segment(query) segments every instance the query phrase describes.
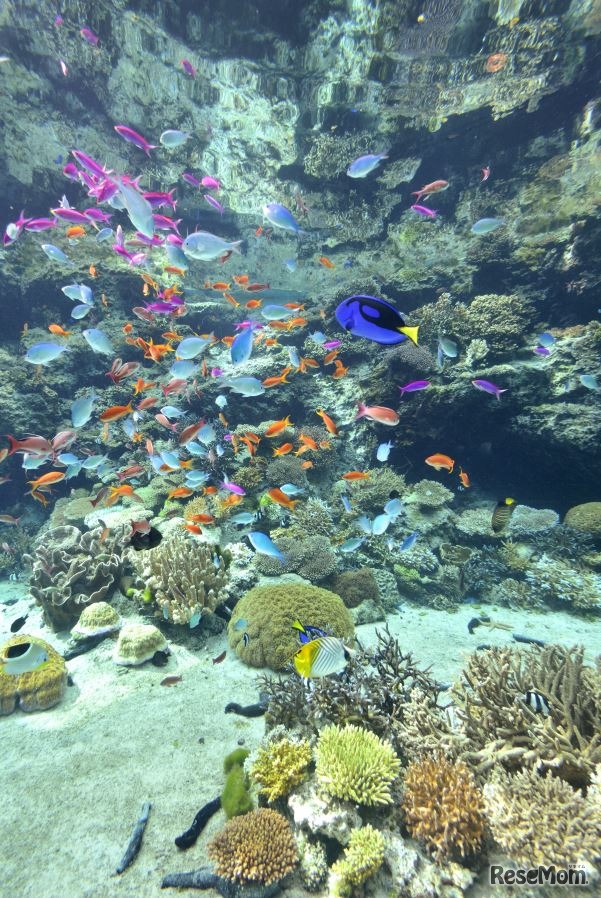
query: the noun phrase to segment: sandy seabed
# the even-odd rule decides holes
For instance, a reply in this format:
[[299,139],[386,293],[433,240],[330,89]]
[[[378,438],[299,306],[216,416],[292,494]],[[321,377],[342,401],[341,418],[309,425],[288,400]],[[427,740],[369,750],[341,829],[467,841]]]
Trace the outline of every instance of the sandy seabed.
[[[211,662],[227,647],[225,635],[209,638],[198,652],[172,643],[173,654],[166,667],[118,668],[112,661],[112,640],[67,663],[73,682],[60,705],[46,712],[27,714],[19,711],[0,719],[1,746],[0,787],[3,825],[0,843],[0,897],[13,898],[150,898],[199,895],[195,890],[160,890],[164,873],[195,869],[207,862],[205,848],[208,838],[224,826],[223,813],[215,815],[194,847],[182,853],[174,844],[174,837],[188,828],[200,806],[219,795],[223,783],[222,758],[241,743],[252,749],[262,737],[265,722],[224,713],[227,702],[251,703],[257,700],[259,672],[244,666],[229,650],[222,664]],[[550,642],[585,645],[589,662],[601,652],[601,624],[557,611],[527,611],[464,605],[454,613],[407,604],[400,613],[388,618],[389,629],[441,683],[455,678],[467,654],[479,644],[506,644],[512,641],[510,631],[480,627],[470,636],[466,623],[483,613],[521,633]],[[31,607],[24,584],[0,583],[0,601],[17,600],[15,604],[0,606],[0,641],[10,637],[10,623],[29,610],[30,615],[22,632],[43,637],[61,651],[66,644],[66,634],[56,635],[43,626],[39,610]],[[118,877],[114,873],[145,800],[153,803],[141,850],[133,865]],[[362,645],[373,644],[378,624],[357,628]],[[168,674],[180,674],[183,680],[172,688],[159,685]],[[474,896],[492,892],[475,887]]]

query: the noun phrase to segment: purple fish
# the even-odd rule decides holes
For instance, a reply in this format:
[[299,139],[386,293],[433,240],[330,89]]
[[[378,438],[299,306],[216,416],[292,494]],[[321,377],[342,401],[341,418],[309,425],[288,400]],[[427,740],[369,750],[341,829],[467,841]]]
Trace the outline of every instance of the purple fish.
[[401,391],[401,396],[407,393],[419,391],[428,388],[432,383],[426,380],[417,380],[419,381],[414,381],[407,384],[397,388]]
[[55,219],[39,218],[37,219],[32,219],[24,226],[25,230],[34,232],[43,231],[57,226],[59,222]]
[[159,208],[162,206],[170,206],[175,211],[177,201],[175,199],[173,195],[175,192],[175,188],[168,192],[147,192],[143,193],[144,198],[149,202],[152,208]]
[[99,38],[92,30],[87,27],[80,28],[80,35],[90,44],[95,47],[99,45]]
[[542,356],[549,356],[551,353],[550,349],[546,347],[542,346],[537,346],[533,351],[538,354]]
[[181,176],[183,180],[187,182],[190,185],[196,188],[201,188],[201,181],[192,174],[187,172],[183,172]]
[[437,210],[434,210],[419,204],[414,204],[410,207],[411,210],[424,217],[435,219],[437,215]]
[[227,490],[237,495],[242,496],[246,495],[246,491],[240,486],[232,482],[228,481],[224,481],[220,483],[220,487]]
[[206,188],[214,190],[219,191],[221,187],[221,182],[217,179],[210,176],[204,176],[201,180],[201,184]]
[[322,344],[322,347],[327,350],[331,350],[339,347],[342,345],[342,341],[338,340],[332,340]]
[[162,314],[167,314],[172,312],[179,308],[182,304],[181,302],[159,301],[151,303],[145,305],[146,310],[152,312]]
[[116,195],[119,188],[117,183],[105,178],[101,184],[92,187],[90,191],[90,195],[94,196],[99,204],[100,203],[106,202]]
[[113,251],[117,254],[127,259],[131,262],[132,258],[133,258],[132,254],[127,251],[124,246],[120,245],[119,243],[115,243],[112,247]]
[[166,236],[166,242],[171,245],[180,246],[184,243],[183,238],[177,234],[173,233]]
[[181,64],[183,69],[186,74],[193,78],[196,76],[197,70],[191,62],[187,59],[182,59]]
[[83,215],[88,219],[92,221],[98,222],[107,223],[112,219],[112,215],[98,208],[92,207],[84,210]]
[[21,234],[25,226],[31,219],[26,218],[24,210],[23,209],[17,221],[8,224],[5,231],[3,241],[3,245],[7,246],[16,241]]
[[224,370],[218,367],[214,367],[210,369],[210,373],[211,377],[217,378],[224,375]]
[[59,207],[50,210],[52,214],[62,221],[74,224],[88,224],[89,222],[85,215],[77,210],[70,208]]
[[136,239],[127,241],[127,245],[142,245],[154,247],[157,246],[162,246],[164,243],[164,238],[162,238],[158,235],[154,235],[151,239],[137,230],[135,234]]
[[114,126],[114,130],[126,141],[131,143],[144,151],[150,157],[150,151],[158,146],[149,144],[147,140],[140,134],[134,130],[124,125]]
[[71,154],[81,166],[91,173],[101,178],[105,178],[107,174],[111,174],[113,172],[108,171],[99,163],[91,157],[82,151],[78,150],[72,150]]
[[155,228],[161,230],[169,230],[177,232],[178,230],[178,225],[181,223],[182,219],[174,220],[167,216],[156,213],[152,215]]
[[137,266],[142,264],[147,258],[147,254],[143,252],[138,252],[138,253],[131,255],[129,261],[129,266]]
[[63,175],[69,179],[75,181],[79,180],[79,171],[74,163],[71,162],[66,164],[63,168]]
[[506,392],[508,388],[502,389],[490,381],[483,379],[472,380],[473,387],[495,396],[499,401],[502,393]]
[[215,198],[211,195],[207,194],[204,194],[203,197],[209,204],[221,214],[223,214],[225,210],[221,203]]

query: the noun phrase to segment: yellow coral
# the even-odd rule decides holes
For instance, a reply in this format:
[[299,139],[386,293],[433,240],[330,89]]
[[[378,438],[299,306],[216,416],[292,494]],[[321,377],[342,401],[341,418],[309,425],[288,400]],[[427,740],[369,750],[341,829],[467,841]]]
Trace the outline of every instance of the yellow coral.
[[33,643],[43,648],[47,654],[47,660],[36,669],[16,676],[6,673],[0,668],[0,715],[11,714],[18,704],[23,711],[45,710],[57,704],[64,694],[67,684],[67,669],[63,657],[48,643],[37,637],[21,634],[13,637],[3,644],[2,652],[12,646],[27,643]]
[[284,816],[270,809],[262,808],[231,819],[224,828],[208,845],[207,852],[214,864],[215,872],[224,879],[244,885],[255,883],[269,885],[282,879],[295,867],[297,860],[297,851],[292,831]]
[[309,742],[305,740],[297,741],[285,738],[275,742],[271,742],[266,746],[261,748],[251,769],[251,777],[261,785],[260,791],[267,796],[268,802],[273,802],[278,798],[287,794],[302,781],[304,774],[312,759],[312,754]]
[[480,791],[469,768],[461,761],[452,762],[440,755],[434,755],[409,764],[405,775],[403,805],[407,827],[413,836],[422,842],[438,861],[454,855],[465,856],[475,852],[481,845],[484,830],[483,799]]
[[401,764],[391,744],[369,731],[353,725],[342,727],[333,725],[322,729],[316,751],[316,776],[326,792],[337,797],[366,805],[377,805],[390,804],[393,800],[390,791],[390,786],[397,776]]
[[354,887],[359,886],[379,869],[384,859],[385,840],[381,832],[368,824],[352,832],[343,857],[332,866],[330,877],[330,895],[344,897],[350,895]]

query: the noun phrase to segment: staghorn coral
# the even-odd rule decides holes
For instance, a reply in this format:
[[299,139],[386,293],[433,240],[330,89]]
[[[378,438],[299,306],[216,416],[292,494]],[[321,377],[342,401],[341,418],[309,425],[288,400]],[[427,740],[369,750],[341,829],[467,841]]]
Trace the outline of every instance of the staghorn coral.
[[[303,623],[323,628],[348,642],[354,638],[354,628],[351,616],[338,595],[322,588],[302,583],[283,583],[278,585],[258,586],[245,594],[237,603],[228,626],[228,638],[231,647],[246,664],[257,667],[268,666],[275,670],[285,670],[299,646],[296,632],[291,625],[297,618]],[[235,626],[239,620],[244,620],[246,624],[243,632]],[[244,640],[244,632],[248,634],[248,640]]]
[[441,484],[435,481],[424,479],[411,486],[405,498],[406,504],[414,504],[423,509],[433,509],[442,507],[454,499],[454,494]]
[[267,466],[265,473],[265,480],[269,486],[280,486],[285,483],[290,482],[301,488],[306,488],[308,484],[306,473],[301,467],[302,458],[290,455],[272,459]]
[[329,896],[346,898],[352,894],[354,889],[359,886],[376,873],[383,863],[385,850],[385,840],[383,834],[369,824],[353,831],[343,856],[332,866],[329,879]]
[[266,576],[278,576],[285,573],[295,573],[307,580],[317,583],[334,573],[338,566],[338,560],[327,537],[319,534],[309,536],[294,525],[287,529],[277,529],[271,534],[284,556],[284,560],[261,554],[255,554],[254,564],[258,571]]
[[121,571],[122,561],[119,547],[121,535],[119,530],[112,531],[102,540],[103,527],[84,532],[73,526],[65,525],[47,531],[36,545],[33,556],[24,556],[25,560],[33,566],[29,587],[31,593],[43,610],[46,621],[56,630],[65,629],[73,625],[86,605],[103,600],[110,595],[113,586]]
[[379,603],[380,593],[373,569],[369,567],[346,571],[338,575],[334,580],[331,589],[340,596],[347,608],[355,608],[363,602],[368,601]]
[[0,716],[11,714],[17,706],[25,712],[30,712],[49,709],[61,701],[67,687],[68,671],[63,657],[50,644],[39,638],[19,633],[3,643],[0,650],[3,655],[12,646],[31,643],[40,647],[46,652],[47,660],[34,670],[17,675],[6,673],[0,663]]
[[567,783],[548,773],[543,777],[534,770],[527,770],[511,775],[497,771],[491,782],[484,785],[484,799],[487,822],[495,840],[514,862],[531,867],[539,865],[554,865],[560,868],[582,864],[590,866],[601,858],[601,805],[592,798],[585,797],[580,790],[575,790]]
[[474,368],[478,367],[480,362],[484,360],[488,354],[489,348],[486,340],[478,338],[471,340],[467,348],[464,359],[465,365],[469,368]]
[[462,761],[450,761],[438,754],[411,763],[406,771],[404,781],[403,808],[407,827],[413,836],[423,843],[438,861],[454,857],[464,857],[476,852],[482,843],[484,831],[483,800],[470,769]]
[[[551,768],[557,776],[576,784],[586,784],[601,756],[601,663],[594,668],[584,664],[582,647],[567,649],[557,645],[548,645],[543,648],[521,649],[496,648],[474,653],[469,658],[460,680],[452,690],[459,722],[461,757],[482,777],[496,764],[512,769],[537,765],[540,769]],[[533,711],[519,697],[533,689],[544,696],[550,708],[549,718]]]
[[130,558],[145,586],[149,587],[164,618],[180,625],[185,625],[216,609],[222,602],[222,591],[226,584],[228,577],[224,558],[220,554],[217,566],[213,560],[214,550],[210,546],[191,541],[178,534],[164,540],[155,548],[142,553],[130,552]]
[[258,884],[267,885],[278,882],[294,869],[297,862],[297,852],[293,834],[287,821],[282,815],[270,809],[261,808],[243,815],[232,818],[225,827],[207,846],[207,853],[213,862],[217,875],[231,882],[236,882],[242,885]]
[[390,790],[391,785],[397,777],[401,762],[390,743],[383,740],[374,733],[361,727],[350,724],[343,727],[331,725],[322,729],[316,748],[316,776],[319,783],[328,794],[346,800],[369,806],[391,804],[393,799]]
[[564,517],[564,524],[573,529],[579,531],[589,534],[594,537],[601,538],[601,502],[590,502],[571,507]]
[[312,759],[312,752],[308,740],[298,740],[286,737],[278,739],[269,739],[265,745],[260,748],[250,771],[250,777],[260,785],[260,792],[266,796],[268,802],[272,802],[283,796],[288,795],[293,788],[301,782]]
[[314,498],[310,498],[305,502],[299,503],[295,509],[294,518],[295,527],[301,528],[304,533],[311,536],[319,534],[330,537],[336,527],[329,507],[324,501]]
[[502,561],[512,572],[523,573],[528,569],[531,563],[533,554],[533,549],[528,543],[520,542],[515,542],[510,539],[505,539],[498,551],[498,556]]

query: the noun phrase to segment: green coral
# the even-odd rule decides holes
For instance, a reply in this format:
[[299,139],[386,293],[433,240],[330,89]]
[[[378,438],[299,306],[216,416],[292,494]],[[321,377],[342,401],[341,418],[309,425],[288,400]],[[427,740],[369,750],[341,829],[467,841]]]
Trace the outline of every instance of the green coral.
[[385,842],[384,836],[371,825],[367,824],[351,833],[348,845],[345,849],[344,856],[334,863],[331,870],[329,894],[336,897],[347,898],[352,892],[355,887],[359,886],[378,871],[384,860]]
[[277,798],[287,795],[297,785],[301,782],[312,759],[312,753],[310,745],[306,739],[301,741],[286,738],[276,741],[271,741],[264,747],[260,748],[250,772],[251,778],[260,784],[260,792],[266,795],[268,802],[274,802]]
[[339,726],[332,725],[322,729],[316,751],[316,776],[321,785],[328,794],[346,800],[369,806],[390,804],[393,800],[390,787],[396,778],[400,767],[400,762],[391,744],[370,731],[354,725]]
[[245,814],[253,809],[253,802],[250,794],[248,777],[244,770],[243,764],[249,753],[248,749],[239,748],[227,755],[224,760],[224,771],[227,775],[221,797],[221,805],[228,819]]
[[[247,593],[237,603],[228,627],[228,638],[231,647],[244,662],[255,667],[268,666],[275,670],[283,670],[290,662],[299,645],[296,631],[292,627],[294,620],[299,619],[302,623],[323,628],[333,635],[351,642],[355,634],[352,619],[341,598],[333,592],[308,584],[296,583],[284,583],[278,585],[258,586]],[[243,630],[236,626],[239,620],[245,621]],[[244,633],[248,633],[248,639],[244,639]]]

